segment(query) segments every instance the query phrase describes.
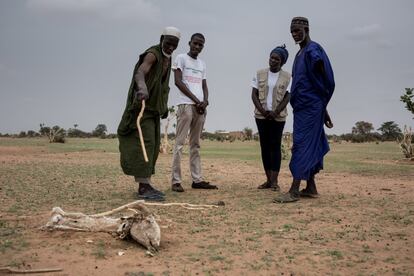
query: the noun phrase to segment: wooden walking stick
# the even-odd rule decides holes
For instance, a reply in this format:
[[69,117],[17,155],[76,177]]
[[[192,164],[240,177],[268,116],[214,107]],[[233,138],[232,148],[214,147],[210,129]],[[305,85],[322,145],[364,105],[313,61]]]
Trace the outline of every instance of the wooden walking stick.
[[4,273],[19,274],[39,273],[58,272],[64,270],[61,268],[54,268],[38,269],[20,270],[9,267],[0,267],[0,273]]
[[143,115],[143,114],[145,107],[145,100],[142,100],[142,105],[141,109],[137,118],[137,126],[139,134],[139,137],[141,145],[142,150],[144,157],[145,162],[149,162],[146,150],[143,136],[142,131],[140,124],[140,121]]

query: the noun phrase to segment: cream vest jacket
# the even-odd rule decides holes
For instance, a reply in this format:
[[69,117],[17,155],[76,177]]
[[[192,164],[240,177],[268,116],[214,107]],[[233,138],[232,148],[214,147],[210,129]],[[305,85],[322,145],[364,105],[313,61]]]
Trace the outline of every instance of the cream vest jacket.
[[[272,92],[273,93],[272,102],[272,110],[274,111],[283,99],[286,92],[291,79],[291,74],[281,69],[279,72],[279,76],[275,86]],[[262,69],[257,72],[258,89],[259,95],[259,100],[263,107],[266,108],[267,100],[267,96],[269,92],[268,79],[268,74],[269,68],[265,68],[267,69]],[[275,121],[286,121],[287,111],[285,107],[276,118]],[[261,119],[265,119],[263,115],[255,108],[255,118]]]

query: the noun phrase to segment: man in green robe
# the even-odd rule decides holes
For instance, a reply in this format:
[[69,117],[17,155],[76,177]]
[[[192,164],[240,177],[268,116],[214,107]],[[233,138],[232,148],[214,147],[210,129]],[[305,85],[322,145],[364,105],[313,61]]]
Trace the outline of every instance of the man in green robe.
[[[138,184],[138,198],[141,199],[159,201],[165,200],[165,194],[151,186],[151,175],[155,173],[155,166],[159,151],[160,145],[160,118],[166,118],[168,114],[168,106],[169,82],[171,67],[171,55],[178,45],[180,37],[180,33],[178,29],[174,27],[166,27],[163,32],[160,39],[160,43],[151,47],[141,54],[133,72],[133,76],[129,90],[125,109],[117,131],[119,142],[119,147],[121,159],[121,166],[125,174],[133,176]],[[144,139],[145,148],[148,156],[148,162],[145,162],[142,150],[136,123],[137,117],[141,109],[143,99],[145,102],[145,109],[140,123]]]

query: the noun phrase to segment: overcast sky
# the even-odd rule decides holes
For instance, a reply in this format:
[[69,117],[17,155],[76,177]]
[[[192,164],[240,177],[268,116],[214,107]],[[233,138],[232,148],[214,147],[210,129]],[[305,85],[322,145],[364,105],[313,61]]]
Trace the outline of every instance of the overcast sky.
[[[257,69],[267,67],[269,53],[275,46],[285,43],[290,55],[284,69],[290,71],[298,46],[294,45],[289,29],[291,17],[304,16],[309,18],[311,38],[322,45],[330,57],[336,80],[336,89],[328,107],[336,127],[327,133],[347,133],[360,120],[371,122],[377,129],[384,121],[394,121],[400,125],[414,125],[412,117],[399,99],[407,87],[414,87],[414,22],[413,17],[414,1],[408,0],[385,1],[381,0],[359,1],[320,0],[273,1],[167,0],[0,0],[0,133],[16,133],[22,130],[39,130],[39,122],[50,126],[57,125],[67,129],[78,123],[80,129],[90,131],[100,123],[107,124],[109,132],[115,132],[124,108],[133,68],[140,53],[157,42],[164,26],[177,26],[182,32],[182,39],[174,55],[188,51],[188,41],[193,32],[202,32],[206,38],[205,48],[200,56],[207,64],[207,79],[210,95],[206,126],[206,131],[225,130],[240,130],[247,126],[255,129],[250,82]],[[176,103],[178,90],[170,79],[170,106]],[[293,115],[290,111],[285,130],[291,132]]]

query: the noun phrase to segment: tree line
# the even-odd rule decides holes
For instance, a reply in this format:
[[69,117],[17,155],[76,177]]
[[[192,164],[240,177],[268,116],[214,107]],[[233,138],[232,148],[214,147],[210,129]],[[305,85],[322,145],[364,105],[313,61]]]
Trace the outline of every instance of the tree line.
[[[339,135],[328,135],[328,139],[335,141],[345,141],[357,143],[367,142],[390,141],[399,141],[403,138],[403,134],[399,126],[393,121],[389,121],[382,123],[375,133],[373,123],[363,121],[358,121],[352,129],[350,133]],[[91,138],[89,137],[110,138],[116,138],[117,134],[107,134],[107,128],[105,124],[98,124],[94,130],[88,132],[78,129],[78,124],[74,124],[74,127],[66,130],[57,125],[51,127],[47,126],[41,122],[39,132],[32,130],[22,131],[18,134],[0,134],[0,137],[15,137],[19,138],[47,136],[51,142],[57,142],[64,143],[66,137]],[[246,127],[241,131],[236,131],[228,132],[221,130],[213,132],[214,133],[203,131],[201,139],[224,141],[247,140],[258,139],[258,133],[254,134],[252,128]],[[406,109],[414,116],[414,88],[405,88],[405,93],[400,97],[400,101],[404,103]],[[175,133],[166,134],[170,140],[175,138]],[[171,107],[170,114],[174,115],[174,107]]]
[[401,129],[394,121],[389,121],[382,123],[380,127],[376,131],[372,123],[364,121],[357,121],[352,129],[350,133],[339,135],[331,135],[327,136],[332,140],[337,141],[344,141],[356,143],[370,142],[385,141],[396,141],[400,140],[403,136]]
[[30,130],[26,131],[22,131],[17,134],[1,134],[0,132],[0,137],[28,138],[41,137],[48,137],[51,142],[64,143],[66,137],[77,138],[89,138],[96,137],[104,139],[107,138],[115,138],[118,136],[115,134],[107,134],[107,126],[104,124],[98,124],[95,129],[89,132],[82,130],[78,128],[78,124],[74,124],[74,127],[66,130],[57,125],[51,127],[47,126],[43,123],[39,123],[39,131]]
[[[403,134],[401,128],[393,121],[383,122],[376,132],[372,123],[364,121],[357,121],[350,131],[352,132],[339,135],[328,135],[328,139],[335,141],[345,141],[357,143],[383,141],[396,141],[402,138]],[[65,142],[65,137],[76,138],[90,138],[95,137],[104,139],[107,138],[117,138],[117,134],[107,134],[107,126],[104,124],[98,124],[93,131],[87,132],[79,129],[77,124],[72,128],[66,130],[57,125],[50,127],[42,123],[41,123],[38,131],[30,130],[26,131],[22,131],[18,134],[0,134],[0,137],[28,138],[39,137],[48,137],[53,140],[50,142]],[[232,142],[236,140],[258,140],[258,133],[253,133],[253,129],[246,127],[241,131],[231,131],[219,130],[212,132],[203,131],[201,138],[203,139],[215,141],[228,141]],[[175,139],[175,133],[173,132],[167,134],[169,139]],[[55,136],[54,138],[50,136]]]

